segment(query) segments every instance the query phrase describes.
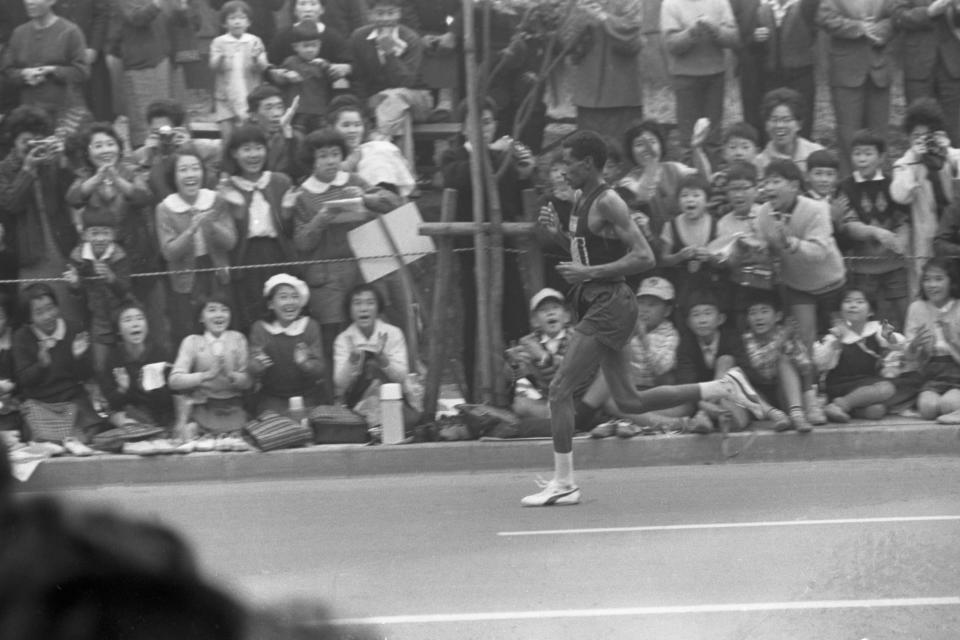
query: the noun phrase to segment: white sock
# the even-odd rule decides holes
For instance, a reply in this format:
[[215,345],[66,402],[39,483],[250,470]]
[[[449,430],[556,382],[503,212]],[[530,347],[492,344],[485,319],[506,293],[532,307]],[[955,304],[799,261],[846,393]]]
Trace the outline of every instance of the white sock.
[[568,453],[560,453],[554,452],[555,468],[555,479],[562,484],[571,486],[574,484],[573,467],[573,456],[572,452]]
[[728,397],[728,392],[726,384],[719,380],[707,381],[709,382],[698,383],[700,390],[701,399],[707,401],[712,401],[722,399]]

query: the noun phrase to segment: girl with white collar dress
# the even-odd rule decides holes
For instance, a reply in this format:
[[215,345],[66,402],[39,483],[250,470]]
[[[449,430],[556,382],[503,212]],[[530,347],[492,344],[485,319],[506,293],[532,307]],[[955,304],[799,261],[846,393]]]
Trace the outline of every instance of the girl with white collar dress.
[[291,397],[301,397],[307,409],[322,404],[329,404],[329,399],[322,384],[327,367],[323,357],[321,331],[316,321],[302,313],[308,302],[310,293],[306,282],[287,274],[272,276],[265,284],[263,294],[269,310],[269,318],[255,322],[250,333],[250,351],[249,370],[259,384],[257,411],[272,410],[282,414],[288,412]]
[[903,347],[905,340],[901,334],[895,333],[890,325],[884,322],[870,319],[873,307],[862,290],[848,289],[842,297],[839,313],[829,333],[814,345],[814,361],[820,371],[826,371],[826,389],[830,402],[823,410],[830,422],[842,423],[849,422],[851,416],[873,420],[881,419],[887,412],[885,403],[893,397],[896,390],[894,384],[882,375],[885,356],[893,350]]
[[[268,143],[261,127],[248,124],[236,128],[228,141],[224,156],[225,169],[231,174],[220,186],[218,193],[225,203],[237,229],[237,241],[232,253],[232,265],[255,265],[278,264],[293,261],[296,256],[292,238],[292,180],[285,174],[266,170]],[[263,314],[262,292],[264,283],[272,276],[284,272],[284,266],[234,271],[232,275],[237,313],[237,325],[245,330]]]
[[[239,435],[247,420],[242,400],[244,392],[252,385],[248,369],[248,342],[243,334],[230,328],[232,313],[229,299],[221,294],[214,294],[203,303],[200,312],[201,332],[186,337],[181,344],[168,381],[171,390],[188,394],[191,418],[200,434],[218,437],[214,448],[223,451],[249,449]],[[197,451],[213,449],[208,440],[202,438],[197,444]],[[184,429],[182,435],[189,437],[194,435],[192,427]],[[183,423],[183,418],[178,416],[178,422]]]
[[906,357],[908,367],[919,371],[923,380],[917,400],[917,409],[922,418],[946,424],[960,424],[960,303],[957,296],[958,282],[953,258],[937,257],[926,262],[922,267],[920,283],[920,299],[912,302],[908,309],[905,330],[907,342]]
[[237,230],[224,201],[218,197],[217,192],[205,188],[205,167],[203,160],[195,150],[187,149],[173,156],[167,168],[167,183],[173,192],[158,205],[156,211],[158,238],[161,252],[171,272],[168,310],[172,342],[176,345],[193,332],[200,302],[217,291],[222,291],[229,285],[230,275],[226,267],[230,264],[229,253],[237,243]]
[[344,260],[311,265],[305,269],[305,279],[310,289],[309,313],[321,325],[327,357],[332,353],[332,341],[348,318],[345,313],[347,292],[362,282],[361,272],[348,243],[347,235],[350,230],[373,218],[373,212],[389,211],[400,204],[399,197],[383,189],[373,188],[356,174],[343,171],[340,166],[349,153],[346,141],[341,134],[331,129],[324,129],[312,133],[304,140],[302,164],[312,167],[312,174],[301,186],[294,197],[294,242],[302,260]]

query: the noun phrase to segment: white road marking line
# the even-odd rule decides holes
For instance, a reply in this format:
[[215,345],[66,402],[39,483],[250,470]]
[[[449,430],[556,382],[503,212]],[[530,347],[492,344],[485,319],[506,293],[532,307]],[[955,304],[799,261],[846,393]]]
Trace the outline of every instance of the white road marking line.
[[920,522],[960,521],[960,515],[941,515],[937,516],[917,516],[805,520],[741,522],[717,523],[689,524],[596,528],[515,531],[500,531],[496,535],[505,537],[522,536],[571,535],[605,533],[621,533],[696,530],[751,528],[809,526],[863,524],[901,523]]
[[837,600],[693,605],[636,607],[601,609],[582,609],[461,613],[422,615],[403,615],[336,619],[331,622],[339,626],[447,623],[558,619],[691,614],[718,613],[739,613],[776,611],[920,607],[947,606],[960,606],[960,596],[942,597],[857,600]]

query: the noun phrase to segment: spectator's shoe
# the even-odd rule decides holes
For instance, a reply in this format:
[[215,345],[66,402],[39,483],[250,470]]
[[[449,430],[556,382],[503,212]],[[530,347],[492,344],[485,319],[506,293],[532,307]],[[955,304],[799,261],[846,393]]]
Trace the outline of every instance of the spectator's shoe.
[[216,440],[216,450],[220,452],[241,452],[249,450],[249,445],[237,434],[229,433],[231,434],[221,434]]
[[189,454],[196,450],[196,440],[185,440],[175,439],[170,442],[174,446],[173,454]]
[[809,433],[813,429],[812,425],[808,421],[802,409],[795,407],[790,410],[790,420],[793,428],[794,428],[800,433]]
[[764,410],[759,396],[739,367],[733,367],[719,380],[727,385],[728,394],[725,399],[745,409],[758,419],[763,418]]
[[538,479],[538,484],[543,489],[538,493],[526,496],[521,501],[521,505],[525,507],[558,506],[567,506],[579,504],[581,497],[581,493],[578,487],[574,485],[562,485],[558,481],[554,480],[547,482]]
[[941,424],[950,425],[955,425],[960,424],[960,409],[940,416],[936,418],[937,423]]
[[164,438],[159,438],[151,441],[155,449],[154,453],[158,455],[166,455],[176,453],[176,445],[168,439]]
[[155,455],[157,452],[152,441],[144,440],[143,441],[127,442],[123,444],[121,452],[129,455],[150,456]]
[[72,437],[64,438],[63,445],[64,449],[73,456],[82,457],[88,457],[94,455],[95,451],[77,439]]
[[194,450],[198,452],[214,452],[217,448],[217,439],[210,435],[202,435],[194,441]]
[[598,439],[608,438],[617,434],[617,420],[609,420],[611,421],[603,422],[595,427],[589,432],[591,437]]
[[712,433],[714,429],[713,423],[709,416],[704,412],[700,411],[693,417],[690,432],[701,435],[706,435]]
[[885,405],[881,403],[876,403],[865,407],[855,409],[852,413],[853,417],[860,419],[871,421],[879,421],[888,413]]
[[616,423],[616,434],[619,438],[628,439],[634,437],[643,433],[643,429],[639,426],[627,420],[621,420]]
[[823,425],[827,423],[828,419],[823,407],[823,404],[813,388],[804,392],[804,401],[807,420],[813,425]]
[[848,423],[850,420],[850,415],[840,407],[833,403],[829,403],[824,408],[824,413],[829,421],[835,423]]
[[777,432],[781,432],[793,429],[794,425],[784,412],[774,407],[769,407],[764,418],[771,421],[773,430]]

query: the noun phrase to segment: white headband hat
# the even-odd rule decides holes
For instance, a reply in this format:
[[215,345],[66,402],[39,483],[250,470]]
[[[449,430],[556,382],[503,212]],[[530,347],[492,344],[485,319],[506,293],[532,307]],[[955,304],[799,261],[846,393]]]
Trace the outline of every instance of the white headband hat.
[[280,285],[287,285],[293,288],[300,296],[302,305],[306,305],[310,297],[309,288],[305,282],[289,274],[284,273],[275,275],[270,278],[265,282],[263,292],[264,298],[269,298],[273,290]]

